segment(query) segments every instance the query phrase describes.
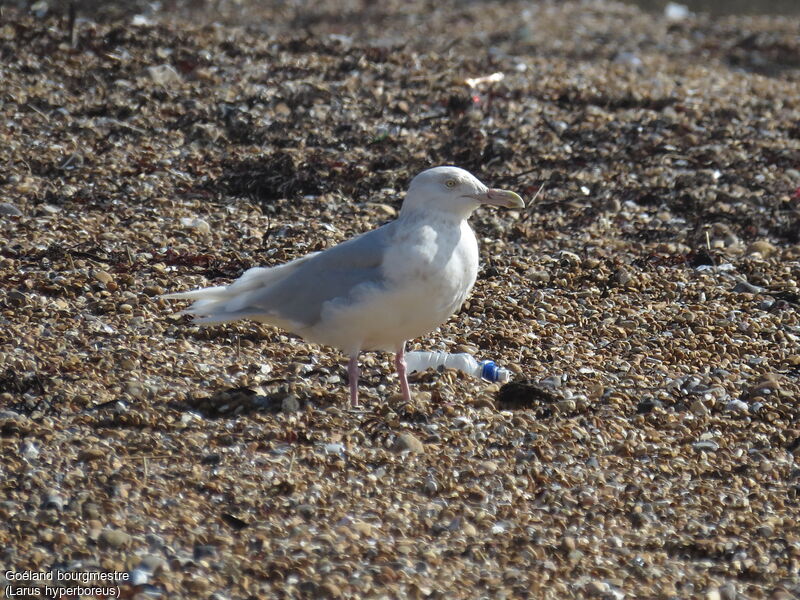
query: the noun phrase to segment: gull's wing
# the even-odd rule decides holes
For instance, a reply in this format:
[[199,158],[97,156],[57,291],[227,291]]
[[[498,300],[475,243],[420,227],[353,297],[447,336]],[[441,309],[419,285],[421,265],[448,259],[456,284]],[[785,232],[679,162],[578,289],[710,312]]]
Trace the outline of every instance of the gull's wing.
[[319,320],[324,303],[339,298],[348,298],[357,289],[363,290],[365,286],[383,287],[386,282],[382,272],[384,255],[393,233],[395,221],[323,251],[311,254],[282,265],[266,268],[258,267],[250,269],[229,286],[220,286],[164,296],[171,299],[193,299],[195,303],[183,312],[198,316],[198,323],[218,323],[247,318],[274,324],[290,330],[312,326]]

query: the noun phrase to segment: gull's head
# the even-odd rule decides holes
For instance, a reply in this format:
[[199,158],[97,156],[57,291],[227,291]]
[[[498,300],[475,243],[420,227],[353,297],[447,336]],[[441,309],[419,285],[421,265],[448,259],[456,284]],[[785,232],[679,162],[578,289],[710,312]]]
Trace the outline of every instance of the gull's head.
[[480,205],[485,204],[509,208],[523,208],[524,203],[521,197],[513,191],[489,188],[466,170],[452,166],[442,166],[429,169],[419,174],[412,180],[402,208],[401,215],[411,212],[444,212],[466,218]]

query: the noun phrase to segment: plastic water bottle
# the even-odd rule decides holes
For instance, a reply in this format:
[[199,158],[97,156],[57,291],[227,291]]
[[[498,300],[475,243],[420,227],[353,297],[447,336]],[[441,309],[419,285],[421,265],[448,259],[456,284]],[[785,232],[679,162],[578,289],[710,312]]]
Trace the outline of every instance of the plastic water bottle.
[[466,353],[452,354],[445,352],[410,352],[404,355],[408,372],[422,371],[428,368],[438,368],[442,366],[459,370],[471,376],[491,382],[499,382],[504,383],[509,381],[511,377],[511,372],[504,368],[498,367],[493,361],[487,360],[479,362],[472,356]]

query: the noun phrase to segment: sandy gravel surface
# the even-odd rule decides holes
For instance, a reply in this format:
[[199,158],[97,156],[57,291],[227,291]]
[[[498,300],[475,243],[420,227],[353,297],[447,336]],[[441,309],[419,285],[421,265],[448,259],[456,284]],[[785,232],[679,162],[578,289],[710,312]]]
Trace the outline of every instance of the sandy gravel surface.
[[[252,4],[227,2],[170,5],[171,13],[103,7],[94,22],[83,4],[75,16],[1,9],[0,56],[0,575],[2,586],[34,586],[19,574],[113,575],[126,598],[769,598],[800,598],[800,384],[800,37],[799,18],[689,16],[676,21],[611,2],[536,4],[513,2]],[[400,402],[389,355],[368,354],[363,361],[362,411],[348,410],[344,357],[251,322],[200,330],[157,297],[163,293],[230,281],[251,266],[277,264],[338,242],[394,218],[411,176],[437,164],[456,164],[535,201],[523,212],[480,210],[473,218],[484,262],[473,295],[459,314],[413,348],[467,351],[513,369],[516,381],[502,388],[451,371],[414,376],[415,403]],[[16,597],[49,597],[43,587]],[[466,83],[498,72],[493,81]]]

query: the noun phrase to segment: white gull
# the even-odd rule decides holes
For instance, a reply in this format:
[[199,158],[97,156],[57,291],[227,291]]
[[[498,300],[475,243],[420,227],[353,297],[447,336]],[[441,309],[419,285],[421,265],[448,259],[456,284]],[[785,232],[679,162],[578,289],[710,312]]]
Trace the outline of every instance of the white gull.
[[348,373],[351,405],[358,406],[358,357],[361,351],[380,350],[396,352],[395,364],[404,398],[410,400],[404,356],[405,341],[427,334],[443,323],[460,308],[475,283],[478,270],[478,248],[476,239],[467,219],[482,203],[509,208],[522,208],[525,202],[513,191],[488,188],[470,173],[457,167],[443,166],[424,171],[413,179],[396,220],[326,250],[310,254],[280,266],[251,268],[230,285],[206,288],[163,296],[169,299],[187,299],[195,301],[184,313],[195,315],[197,323],[219,323],[249,319],[279,327],[312,342],[338,348],[349,355]]

